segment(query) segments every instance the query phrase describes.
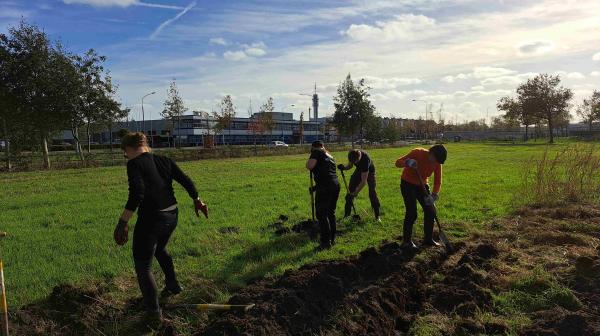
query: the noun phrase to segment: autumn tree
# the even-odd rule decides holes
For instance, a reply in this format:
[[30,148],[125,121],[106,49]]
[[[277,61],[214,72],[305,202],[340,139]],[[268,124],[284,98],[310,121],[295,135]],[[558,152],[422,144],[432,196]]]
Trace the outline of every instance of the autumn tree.
[[[184,112],[188,111],[187,110],[181,97],[178,90],[175,80],[172,80],[170,84],[169,88],[167,92],[167,98],[163,104],[164,108],[160,115],[165,119],[171,121],[171,138],[174,138],[173,132],[175,128],[175,123],[179,121]],[[178,147],[182,143],[179,139]],[[180,133],[177,138],[180,139]]]

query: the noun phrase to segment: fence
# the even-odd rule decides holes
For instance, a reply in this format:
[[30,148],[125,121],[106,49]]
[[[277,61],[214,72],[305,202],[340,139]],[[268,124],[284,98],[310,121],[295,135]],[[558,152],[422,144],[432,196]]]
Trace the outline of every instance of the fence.
[[[170,149],[153,149],[154,153],[167,156],[179,162],[223,158],[236,158],[258,156],[276,156],[285,155],[308,154],[311,145],[292,145],[288,147],[250,146],[225,146],[209,149],[196,147],[192,148]],[[125,165],[126,161],[121,150],[111,151],[94,151],[84,154],[84,161],[74,152],[49,152],[52,170],[75,168],[97,167]],[[27,152],[11,157],[12,165],[12,171],[32,171],[44,169],[42,156],[40,152]],[[394,144],[364,145],[364,149],[401,147],[409,145],[409,142],[398,142]],[[352,146],[348,144],[327,144],[328,151],[340,151],[347,150]],[[4,153],[0,152],[0,160],[4,161]],[[0,171],[7,171],[4,163]]]

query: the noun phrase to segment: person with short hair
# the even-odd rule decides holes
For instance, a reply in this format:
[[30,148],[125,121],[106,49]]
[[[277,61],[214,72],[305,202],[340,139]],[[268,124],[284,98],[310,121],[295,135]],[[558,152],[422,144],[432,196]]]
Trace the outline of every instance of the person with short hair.
[[[447,149],[442,145],[434,145],[429,150],[422,148],[416,148],[412,150],[406,155],[396,160],[395,166],[403,169],[401,180],[401,190],[406,210],[403,229],[403,247],[407,247],[413,249],[417,248],[412,239],[413,225],[417,218],[417,202],[420,204],[424,212],[424,237],[423,244],[427,246],[439,246],[440,244],[433,239],[434,215],[433,205],[439,198],[442,182],[442,166],[446,160],[447,156]],[[419,173],[422,178],[426,189],[429,190],[428,179],[434,173],[433,192],[428,196],[424,191],[419,178]]]
[[336,220],[335,213],[340,191],[340,187],[336,171],[336,163],[334,159],[326,149],[322,141],[316,141],[312,143],[310,156],[306,163],[306,168],[314,175],[315,185],[314,190],[309,190],[310,193],[315,192],[315,201],[316,215],[320,228],[320,249],[327,249],[335,244],[336,226]]
[[348,152],[348,165],[339,164],[337,169],[348,170],[355,166],[356,168],[350,178],[350,181],[348,187],[348,194],[346,195],[345,212],[344,217],[348,217],[351,213],[353,205],[354,199],[364,187],[366,185],[368,186],[370,203],[373,210],[376,221],[381,222],[380,215],[380,203],[376,189],[376,172],[375,165],[366,151],[358,149],[353,149]]
[[139,286],[143,297],[143,304],[148,318],[155,322],[163,320],[157,294],[157,287],[151,270],[152,258],[156,258],[165,276],[165,287],[163,291],[163,295],[172,295],[180,293],[182,289],[177,280],[172,258],[166,248],[170,238],[177,225],[178,217],[178,205],[173,191],[172,180],[176,181],[184,187],[193,201],[197,217],[201,211],[208,219],[208,207],[200,200],[196,187],[192,181],[177,165],[172,159],[162,156],[152,154],[145,135],[140,132],[126,134],[123,138],[121,146],[127,159],[127,172],[129,188],[129,196],[123,212],[114,231],[114,239],[118,245],[124,245],[128,240],[128,222],[137,208],[138,215],[134,230],[132,247],[135,269]]

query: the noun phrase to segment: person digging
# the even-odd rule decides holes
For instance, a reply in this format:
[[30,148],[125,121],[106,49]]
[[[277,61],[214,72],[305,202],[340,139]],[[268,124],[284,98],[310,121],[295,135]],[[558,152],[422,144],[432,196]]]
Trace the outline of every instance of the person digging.
[[[423,245],[428,246],[439,246],[440,244],[433,239],[434,219],[434,211],[433,204],[438,200],[442,182],[442,166],[446,160],[447,156],[447,149],[442,145],[434,145],[429,150],[421,148],[414,149],[404,156],[398,159],[395,164],[397,168],[403,168],[401,179],[401,190],[406,210],[403,228],[403,240],[402,247],[416,250],[417,246],[412,241],[413,226],[417,218],[417,202],[420,204],[424,212],[424,236]],[[425,188],[429,191],[428,178],[434,173],[433,192],[428,196],[421,185],[418,172],[424,180]]]
[[134,230],[132,247],[134,264],[138,282],[143,298],[143,304],[147,319],[152,322],[162,322],[162,316],[157,293],[157,288],[151,268],[152,258],[156,258],[165,276],[165,287],[162,292],[163,295],[174,295],[180,293],[182,289],[176,277],[173,261],[166,248],[170,238],[177,225],[178,219],[178,205],[173,191],[172,180],[176,181],[184,187],[193,201],[197,217],[201,211],[208,219],[208,207],[199,199],[197,190],[192,181],[177,165],[172,159],[162,156],[152,154],[144,133],[127,133],[123,138],[121,146],[127,159],[127,170],[129,189],[129,196],[123,212],[114,231],[114,240],[119,245],[124,245],[128,240],[128,222],[137,208],[138,215]]
[[341,164],[337,166],[341,171],[350,170],[354,165],[356,168],[351,176],[348,188],[348,193],[345,198],[346,201],[344,217],[350,216],[354,200],[366,184],[368,186],[370,202],[375,216],[376,221],[381,222],[380,215],[380,204],[376,190],[376,171],[375,166],[369,155],[365,151],[357,149],[348,151],[348,159],[349,163],[346,165]]
[[340,191],[340,186],[336,171],[336,162],[329,152],[326,150],[322,141],[316,141],[312,143],[310,156],[306,163],[306,168],[313,173],[315,184],[314,188],[308,192],[315,192],[315,199],[316,215],[320,228],[320,244],[319,249],[327,249],[335,244],[336,226],[336,220],[335,213]]

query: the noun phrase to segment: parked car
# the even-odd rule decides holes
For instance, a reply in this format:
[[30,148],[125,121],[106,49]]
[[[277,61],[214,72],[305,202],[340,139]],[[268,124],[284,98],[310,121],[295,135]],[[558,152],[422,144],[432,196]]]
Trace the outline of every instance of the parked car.
[[360,139],[354,142],[355,145],[360,145],[369,144],[370,142],[368,140],[364,139]]
[[270,143],[270,147],[288,147],[290,146],[282,141],[273,141]]

